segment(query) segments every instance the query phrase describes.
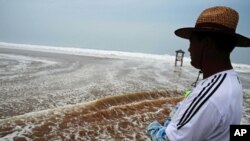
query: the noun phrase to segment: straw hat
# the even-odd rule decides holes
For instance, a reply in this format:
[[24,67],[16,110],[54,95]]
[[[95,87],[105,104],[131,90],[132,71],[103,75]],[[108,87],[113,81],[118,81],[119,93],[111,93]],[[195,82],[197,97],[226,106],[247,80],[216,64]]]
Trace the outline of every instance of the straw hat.
[[238,23],[239,17],[238,13],[234,9],[227,7],[221,6],[217,6],[215,7],[209,8],[203,11],[198,18],[194,27],[181,28],[176,30],[175,33],[178,36],[187,39],[189,39],[192,33],[192,32],[196,31],[207,32],[219,32],[231,35],[236,38],[236,46],[241,47],[250,47],[250,39],[241,35],[236,33],[236,28]]

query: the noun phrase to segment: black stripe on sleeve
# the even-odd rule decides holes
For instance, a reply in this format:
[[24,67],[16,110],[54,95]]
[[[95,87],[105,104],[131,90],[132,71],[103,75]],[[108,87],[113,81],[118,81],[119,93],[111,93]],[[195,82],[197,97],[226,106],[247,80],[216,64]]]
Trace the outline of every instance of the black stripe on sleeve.
[[225,73],[220,81],[211,92],[207,97],[203,99],[203,101],[199,104],[197,108],[193,113],[190,117],[189,115],[189,118],[183,123],[177,127],[178,130],[191,120],[192,118],[199,110],[204,104],[215,92],[220,86],[223,82],[225,79],[227,74]]
[[[190,115],[190,114],[201,98],[199,98],[203,95],[202,94],[207,88],[209,89],[212,87],[208,87],[212,84],[213,86],[214,81],[217,77],[217,76],[216,74],[210,83],[207,83],[209,84],[205,87],[203,87],[203,88],[200,93],[199,93],[197,97],[196,96],[190,105],[186,110],[180,120],[178,124],[177,125],[177,126],[182,124],[185,119],[189,117],[186,116]],[[219,76],[220,78],[220,75]]]

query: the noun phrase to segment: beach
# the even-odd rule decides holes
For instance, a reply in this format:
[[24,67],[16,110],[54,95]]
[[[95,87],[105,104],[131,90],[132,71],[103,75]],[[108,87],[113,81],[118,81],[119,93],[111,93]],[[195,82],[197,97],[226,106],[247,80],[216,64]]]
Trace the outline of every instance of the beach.
[[[182,94],[185,89],[193,89],[191,85],[196,79],[199,71],[193,68],[190,64],[190,58],[184,58],[184,67],[174,66],[175,57],[167,55],[156,55],[136,53],[129,53],[113,51],[104,51],[70,48],[48,47],[11,44],[1,43],[0,48],[0,140],[150,140],[146,135],[146,126],[154,120],[162,121],[167,118],[172,108],[183,98]],[[234,68],[239,75],[243,84],[244,92],[244,111],[242,120],[242,124],[250,124],[250,65],[234,64]]]

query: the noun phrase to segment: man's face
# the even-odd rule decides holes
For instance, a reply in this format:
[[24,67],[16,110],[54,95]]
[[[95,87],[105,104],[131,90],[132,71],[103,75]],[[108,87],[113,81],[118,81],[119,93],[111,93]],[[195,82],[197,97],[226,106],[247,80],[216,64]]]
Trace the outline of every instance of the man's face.
[[201,69],[202,62],[203,56],[202,57],[203,52],[203,49],[202,40],[199,40],[196,35],[192,35],[190,39],[190,45],[188,51],[190,52],[191,60],[191,65],[196,68],[199,69]]

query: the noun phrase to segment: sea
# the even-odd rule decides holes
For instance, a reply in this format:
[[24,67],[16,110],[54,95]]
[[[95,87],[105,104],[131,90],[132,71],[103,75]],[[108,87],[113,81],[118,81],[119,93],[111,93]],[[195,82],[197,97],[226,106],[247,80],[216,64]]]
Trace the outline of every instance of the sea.
[[[6,43],[1,42],[0,45],[0,141],[36,141],[49,140],[53,141],[70,140],[106,140],[110,141],[123,140],[150,140],[146,133],[146,128],[149,123],[155,120],[162,122],[167,118],[177,103],[183,99],[183,91],[193,89],[191,84],[196,81],[199,71],[190,66],[190,57],[184,57],[183,67],[179,61],[175,67],[175,57],[167,54],[161,55],[141,53],[87,49],[68,47],[59,47],[35,45]],[[243,85],[244,93],[244,108],[241,124],[250,124],[250,65],[246,64],[233,63],[234,70],[238,73]],[[198,80],[202,80],[201,76]]]

